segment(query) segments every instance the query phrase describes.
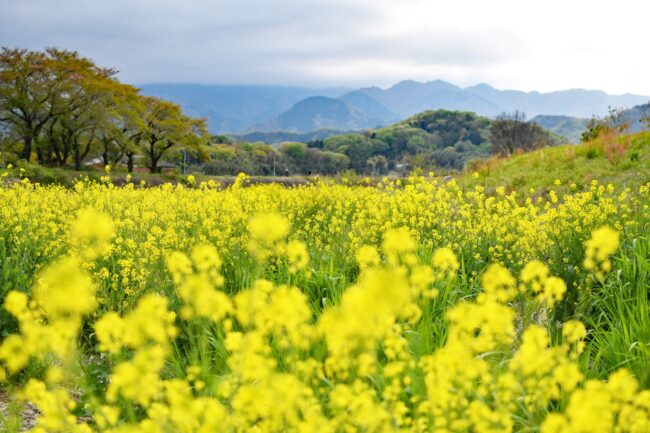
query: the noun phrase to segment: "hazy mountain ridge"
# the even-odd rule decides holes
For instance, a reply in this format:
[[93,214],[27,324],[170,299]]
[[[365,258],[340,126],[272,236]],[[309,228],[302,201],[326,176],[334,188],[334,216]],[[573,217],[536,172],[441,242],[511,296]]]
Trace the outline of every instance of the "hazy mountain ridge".
[[163,97],[180,103],[187,112],[195,116],[208,117],[210,129],[214,132],[225,133],[244,133],[258,130],[264,132],[283,131],[304,132],[325,128],[341,130],[363,129],[392,124],[396,121],[430,109],[443,109],[475,112],[480,115],[495,117],[503,112],[524,111],[530,119],[540,115],[563,116],[579,118],[601,117],[607,114],[609,107],[626,108],[646,103],[650,97],[630,94],[612,95],[596,90],[573,89],[546,93],[511,90],[499,90],[486,84],[480,84],[464,88],[441,80],[422,82],[406,80],[387,88],[369,87],[353,90],[342,88],[315,89],[303,87],[206,85],[184,84],[158,84],[142,86],[143,93]]
[[464,89],[452,84],[439,80],[424,83],[409,80],[398,83],[387,89],[381,89],[377,87],[363,88],[351,93],[360,93],[372,97],[397,114],[402,119],[430,109],[442,109],[465,111],[472,111],[482,115],[498,114],[499,110],[494,104],[480,96],[464,92]]
[[582,134],[588,129],[589,119],[586,119],[560,115],[538,115],[531,120],[555,134],[567,138],[572,143],[580,143]]
[[319,96],[338,97],[350,90],[345,88],[316,88],[275,86],[176,84],[160,83],[162,84],[149,84],[140,86],[144,95],[157,96],[179,103],[187,113],[193,116],[208,118],[209,129],[213,132],[237,132],[250,130],[251,126],[266,121],[288,110],[299,101],[312,96]]
[[380,118],[372,118],[366,113],[357,107],[342,100],[321,96],[312,96],[296,103],[295,105],[285,112],[264,123],[255,126],[251,129],[262,131],[275,131],[306,132],[324,129],[355,130],[371,128],[379,125],[383,125],[385,120]]

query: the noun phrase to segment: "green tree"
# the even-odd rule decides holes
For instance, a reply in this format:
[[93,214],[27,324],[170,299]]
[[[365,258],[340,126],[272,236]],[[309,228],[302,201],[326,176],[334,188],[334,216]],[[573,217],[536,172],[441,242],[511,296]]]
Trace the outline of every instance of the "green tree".
[[126,156],[128,171],[132,172],[134,164],[134,157],[138,150],[138,144],[144,125],[144,102],[137,89],[132,86],[116,83],[110,88],[109,99],[106,110],[99,120],[98,143],[98,149],[105,165],[116,164]]
[[74,85],[69,85],[68,107],[49,122],[48,133],[48,147],[44,147],[41,151],[45,153],[44,160],[52,161],[52,154],[60,165],[66,165],[69,155],[73,161],[75,169],[80,170],[83,162],[91,151],[99,151],[107,135],[112,136],[116,128],[114,123],[119,104],[116,98],[125,86],[111,77],[115,73],[110,70],[97,70],[74,78]]
[[289,142],[281,144],[281,152],[289,158],[295,162],[302,160],[304,160],[307,154],[307,145],[303,143],[293,142]]
[[367,164],[371,169],[372,174],[376,176],[387,173],[388,167],[388,161],[386,157],[382,155],[376,155],[367,159]]
[[144,125],[139,138],[144,153],[147,159],[149,168],[152,173],[158,171],[158,164],[160,160],[173,150],[180,148],[187,148],[198,150],[208,143],[209,137],[205,119],[193,119],[185,115],[177,104],[154,97],[144,97],[145,108]]
[[34,142],[38,140],[42,130],[50,119],[57,114],[60,109],[61,95],[64,83],[58,79],[60,69],[48,52],[39,52],[22,49],[11,49],[4,47],[0,53],[0,119],[10,124],[23,141],[23,147],[19,152],[21,158],[29,160],[32,153]]
[[587,129],[581,136],[581,142],[587,142],[596,139],[604,134],[609,134],[616,135],[624,133],[628,131],[630,126],[628,119],[626,117],[626,113],[624,109],[620,109],[609,107],[607,116],[601,119],[594,117],[590,119],[587,125]]
[[323,162],[319,172],[325,175],[332,175],[337,174],[344,171],[348,169],[350,163],[350,159],[346,155],[338,153],[326,151],[320,151],[321,157]]
[[344,134],[344,135],[329,137],[324,142],[324,149],[343,154],[349,158],[350,164],[350,168],[359,173],[365,173],[368,169],[367,160],[372,156],[385,153],[389,148],[387,144],[380,140],[365,136],[361,134]]
[[0,54],[0,118],[11,126],[14,133],[19,136],[23,146],[17,153],[21,158],[29,160],[35,150],[40,163],[65,165],[72,159],[76,168],[80,168],[83,159],[94,150],[103,133],[107,133],[112,125],[111,114],[116,112],[116,98],[126,86],[118,82],[114,77],[116,73],[115,69],[97,67],[90,59],[80,56],[77,52],[50,48],[42,52],[3,48]]

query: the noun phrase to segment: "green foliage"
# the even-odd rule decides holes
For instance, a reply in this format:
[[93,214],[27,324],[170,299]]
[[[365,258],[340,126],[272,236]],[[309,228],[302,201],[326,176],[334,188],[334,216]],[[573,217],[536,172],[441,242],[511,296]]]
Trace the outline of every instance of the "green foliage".
[[[472,113],[444,110],[428,110],[390,126],[360,133],[348,133],[310,141],[306,147],[302,143],[288,142],[279,145],[279,154],[276,160],[276,174],[288,169],[292,173],[308,173],[335,174],[349,168],[358,174],[384,174],[392,170],[404,174],[415,169],[428,170],[440,168],[461,169],[470,161],[489,157],[492,151],[489,137],[492,120]],[[214,174],[235,174],[241,171],[251,174],[266,174],[273,171],[268,169],[269,161],[260,161],[245,155],[246,144],[230,145],[229,152],[237,153],[237,158],[225,154],[221,160],[207,163],[203,172]],[[535,124],[531,124],[534,132],[551,142],[551,135]],[[257,143],[247,145],[260,147],[264,145]],[[219,160],[218,152],[212,155]],[[277,170],[278,161],[282,167]]]
[[289,158],[295,161],[299,161],[305,158],[307,154],[307,146],[303,143],[293,143],[289,142],[281,145],[281,149],[282,153],[286,155]]
[[101,156],[103,164],[116,164],[126,157],[129,171],[133,169],[135,154],[145,153],[151,172],[156,172],[159,161],[171,155],[179,148],[191,148],[200,153],[201,146],[208,140],[205,120],[186,117],[178,105],[156,98],[146,98],[139,95],[136,88],[121,83],[115,78],[116,70],[97,66],[92,60],[82,57],[76,52],[51,48],[41,51],[3,48],[0,52],[0,118],[3,161],[7,152],[12,152],[15,157],[28,162],[36,158],[41,165],[66,167],[72,164],[77,171],[88,158]]
[[559,194],[571,192],[575,189],[587,189],[593,179],[605,184],[610,183],[636,188],[650,181],[650,133],[645,132],[632,135],[622,135],[607,139],[603,138],[579,145],[569,145],[550,147],[508,158],[495,158],[473,162],[468,165],[466,175],[459,177],[458,181],[464,188],[473,188],[478,185],[483,186],[489,193],[499,186],[529,194],[529,189],[533,190],[532,195],[544,194],[556,179],[562,183],[555,189]]
[[438,147],[448,147],[460,142],[469,142],[474,145],[479,145],[486,141],[486,131],[490,125],[490,120],[486,118],[470,112],[462,112],[443,110],[438,110],[434,111],[427,111],[418,114],[400,123],[424,130],[430,134],[434,134],[440,139]]
[[154,173],[158,171],[158,162],[173,149],[181,147],[199,150],[207,140],[208,134],[205,119],[192,119],[184,115],[179,105],[154,97],[144,97],[145,108],[144,121],[146,126],[142,130],[140,138],[151,172]]
[[592,117],[587,123],[587,130],[581,135],[581,141],[586,142],[594,140],[607,135],[615,135],[624,133],[637,132],[645,130],[650,127],[650,102],[649,104],[639,105],[626,110],[622,109],[618,109],[610,107],[608,113],[605,117],[601,118]]
[[330,137],[322,141],[322,147],[332,151],[343,153],[350,158],[350,167],[360,173],[372,172],[374,168],[366,162],[377,155],[387,158],[389,168],[395,168],[398,164],[408,169],[421,168],[446,167],[460,169],[469,160],[489,155],[488,132],[490,120],[472,113],[443,110],[428,110],[389,127],[381,128],[366,133],[348,134]]
[[349,158],[350,162],[350,168],[359,173],[363,173],[367,171],[367,160],[373,156],[384,154],[388,146],[382,140],[373,138],[366,134],[344,134],[346,135],[335,136],[324,140],[324,149],[343,154]]
[[344,154],[308,147],[302,143],[283,143],[279,148],[263,143],[232,143],[230,144],[213,144],[209,149],[210,161],[200,165],[202,171],[209,175],[236,175],[241,172],[249,174],[266,176],[292,174],[314,174],[333,175],[348,169],[350,162],[349,158]]

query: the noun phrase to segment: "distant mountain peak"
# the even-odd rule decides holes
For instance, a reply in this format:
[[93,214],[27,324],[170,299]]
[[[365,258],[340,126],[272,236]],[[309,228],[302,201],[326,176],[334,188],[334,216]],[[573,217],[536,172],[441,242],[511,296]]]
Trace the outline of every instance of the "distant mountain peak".
[[413,88],[422,86],[423,83],[412,80],[408,79],[410,80],[403,80],[395,84],[388,89],[398,89]]
[[446,88],[461,89],[460,87],[456,85],[440,79],[436,79],[436,80],[429,81],[425,83],[424,83],[427,87],[434,88]]
[[[162,97],[179,103],[191,116],[208,117],[211,131],[217,133],[226,133],[250,131],[257,127],[287,128],[292,131],[302,131],[309,127],[324,127],[341,130],[363,129],[391,123],[429,109],[442,109],[474,112],[480,115],[493,117],[505,112],[521,111],[531,118],[540,115],[562,115],[581,118],[606,115],[609,107],[624,108],[647,103],[650,97],[628,94],[614,96],[597,90],[573,89],[546,93],[511,90],[499,90],[485,83],[463,88],[439,79],[426,82],[411,80],[402,80],[389,88],[367,87],[355,90],[339,88],[328,88],[318,89],[290,86],[162,84],[141,86],[143,94]],[[294,125],[288,119],[298,122]]]
[[436,90],[459,89],[459,87],[455,85],[440,79],[425,82],[421,82],[409,79],[401,81],[390,87],[388,90],[409,90],[418,89],[418,90],[423,88]]
[[302,133],[324,129],[357,130],[378,126],[364,112],[340,99],[318,96],[312,96],[298,102],[285,112],[254,128],[258,131],[285,131]]
[[465,90],[472,90],[491,91],[500,91],[486,83],[479,83],[472,86],[466,87]]
[[307,106],[313,104],[321,103],[337,105],[337,99],[332,98],[324,96],[317,95],[315,96],[311,96],[297,102],[293,107],[298,107]]

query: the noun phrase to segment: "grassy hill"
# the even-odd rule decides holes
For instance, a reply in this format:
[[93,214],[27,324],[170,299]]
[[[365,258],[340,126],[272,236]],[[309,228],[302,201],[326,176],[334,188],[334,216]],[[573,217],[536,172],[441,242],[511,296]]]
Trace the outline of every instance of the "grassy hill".
[[462,186],[470,188],[476,185],[483,185],[489,193],[499,186],[503,186],[511,190],[526,191],[532,188],[538,191],[548,190],[557,179],[562,183],[554,189],[560,193],[588,188],[592,180],[597,180],[602,183],[611,183],[636,189],[641,185],[650,182],[650,132],[642,132],[637,134],[605,137],[579,145],[567,145],[545,148],[526,154],[517,155],[509,158],[494,158],[473,163],[463,174],[458,177],[458,181]]

